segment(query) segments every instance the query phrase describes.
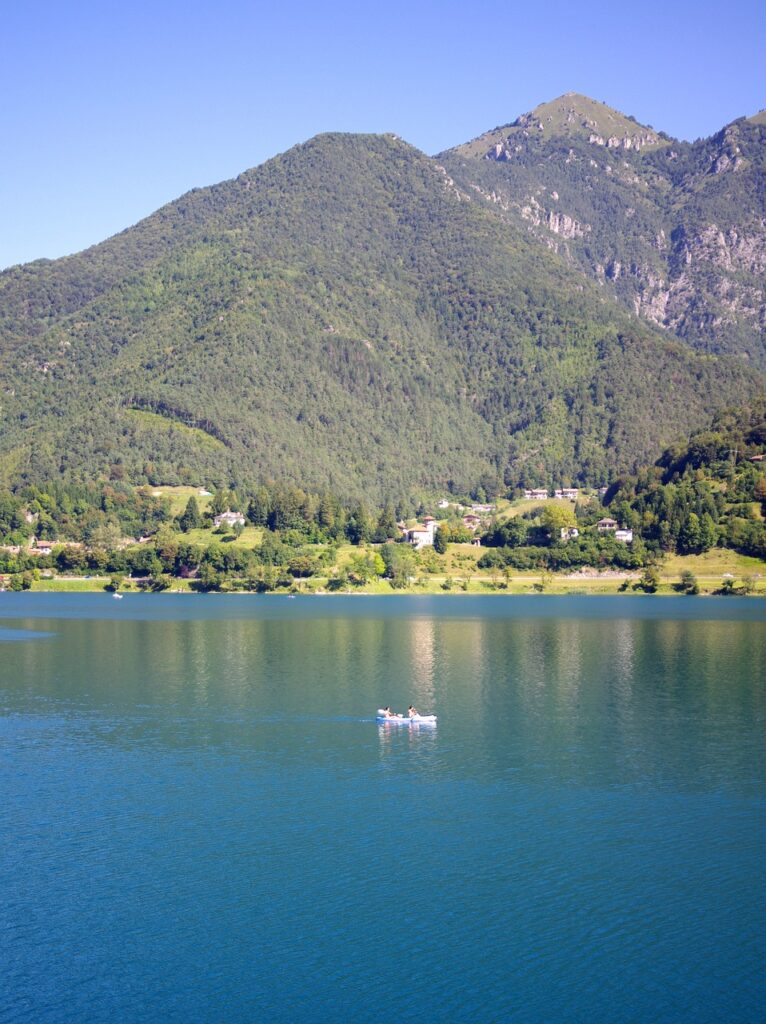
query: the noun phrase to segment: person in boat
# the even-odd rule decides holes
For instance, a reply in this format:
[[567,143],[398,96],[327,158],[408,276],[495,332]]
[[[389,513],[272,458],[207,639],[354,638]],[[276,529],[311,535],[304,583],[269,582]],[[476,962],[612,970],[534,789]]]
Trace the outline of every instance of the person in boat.
[[400,717],[393,712],[389,706],[387,706],[383,709],[385,718],[395,718]]
[[413,705],[408,706],[408,715],[410,718],[419,717],[419,714]]

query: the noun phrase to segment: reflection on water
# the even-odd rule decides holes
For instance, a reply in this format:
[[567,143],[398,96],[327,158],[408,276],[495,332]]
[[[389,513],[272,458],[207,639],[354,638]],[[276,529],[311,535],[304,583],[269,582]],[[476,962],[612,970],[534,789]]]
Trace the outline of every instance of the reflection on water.
[[[764,622],[691,618],[689,608],[711,609],[705,602],[661,605],[686,617],[662,620],[643,603],[619,602],[620,614],[594,615],[590,597],[557,618],[548,603],[351,602],[178,603],[179,614],[154,620],[127,599],[108,604],[108,617],[8,617],[7,627],[56,634],[40,641],[3,644],[0,672],[0,826],[11,841],[0,845],[0,921],[6,982],[0,992],[0,1019],[13,1023],[130,1020],[376,1021],[390,1004],[392,982],[421,998],[396,1002],[396,1021],[510,1020],[751,1021],[763,1014],[766,920],[757,895],[766,891],[766,639]],[[438,715],[438,727],[375,724],[375,710],[386,703],[401,711],[410,703]]]
[[431,771],[435,766],[433,759],[437,744],[437,725],[415,724],[407,726],[399,726],[392,724],[378,723],[378,734],[381,764],[385,767],[389,766],[401,771],[403,759],[408,770]]
[[414,696],[412,701],[422,714],[430,714],[434,701],[434,675],[436,668],[436,636],[435,623],[432,618],[413,619],[410,624],[411,677]]

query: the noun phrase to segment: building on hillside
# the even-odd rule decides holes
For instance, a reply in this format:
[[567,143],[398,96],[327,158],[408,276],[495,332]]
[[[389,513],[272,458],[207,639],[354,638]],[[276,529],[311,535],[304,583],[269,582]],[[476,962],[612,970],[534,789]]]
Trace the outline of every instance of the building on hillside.
[[565,527],[560,529],[560,537],[562,541],[567,541],[571,539],[575,539],[579,537],[579,531],[577,527]]
[[238,512],[232,512],[228,510],[218,515],[214,519],[214,525],[216,528],[223,525],[232,528],[238,526],[244,526],[246,521],[245,516]]
[[579,495],[579,490],[576,488],[562,488],[555,490],[554,494],[555,498],[576,501]]
[[44,540],[37,539],[34,544],[35,545],[29,549],[29,554],[37,556],[48,555],[52,553],[53,547],[53,542]]
[[615,539],[627,544],[632,543],[633,539],[633,529],[617,529],[615,532]]
[[432,519],[424,525],[405,530],[405,538],[417,551],[426,546],[433,545],[437,525],[435,520]]
[[471,511],[476,514],[490,514],[493,510],[493,506],[486,504],[471,504]]
[[549,493],[547,489],[526,489],[524,492],[524,496],[526,500],[545,500],[549,498]]
[[597,493],[600,498],[606,497],[605,496],[608,490],[608,487],[604,486],[602,486],[598,488]]
[[757,454],[749,457],[749,461],[754,462],[760,462],[764,461],[764,454]]
[[480,526],[481,522],[480,517],[474,514],[467,514],[462,519],[463,525],[469,530],[473,532]]
[[444,509],[448,508],[450,503],[447,499],[441,499],[438,503],[438,508],[443,510]]
[[614,531],[618,529],[618,524],[613,518],[605,517],[598,521],[596,525],[599,532]]

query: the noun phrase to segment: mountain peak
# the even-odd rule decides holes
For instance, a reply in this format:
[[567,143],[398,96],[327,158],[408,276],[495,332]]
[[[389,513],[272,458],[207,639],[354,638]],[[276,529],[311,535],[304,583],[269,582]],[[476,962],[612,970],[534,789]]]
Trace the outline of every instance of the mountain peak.
[[563,139],[577,139],[599,146],[616,149],[651,149],[666,144],[666,137],[649,126],[642,125],[629,115],[625,115],[601,102],[575,92],[568,92],[553,100],[540,104],[531,111],[521,115],[512,123],[498,127],[457,148],[456,152],[465,157],[483,157],[508,158],[513,151],[529,142]]

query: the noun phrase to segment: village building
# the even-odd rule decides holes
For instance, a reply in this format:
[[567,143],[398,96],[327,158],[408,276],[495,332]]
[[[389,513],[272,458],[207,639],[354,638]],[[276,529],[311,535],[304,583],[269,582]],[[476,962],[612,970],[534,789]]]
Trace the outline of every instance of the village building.
[[554,495],[556,499],[563,499],[576,501],[579,495],[579,490],[576,488],[562,488],[555,490]]
[[479,516],[472,514],[467,514],[462,520],[464,526],[469,530],[473,532],[480,526],[481,520]]
[[560,529],[560,537],[562,541],[567,541],[571,539],[575,539],[579,537],[579,531],[577,527],[565,527]]
[[436,522],[432,517],[426,517],[431,520],[422,526],[417,526],[411,529],[405,530],[405,538],[417,551],[424,547],[433,545],[437,526]]
[[214,519],[214,526],[219,527],[223,525],[229,527],[244,526],[246,521],[245,516],[238,512],[232,512],[228,510],[218,515]]
[[526,500],[545,500],[549,498],[549,493],[547,489],[526,489],[524,492],[524,496]]
[[613,531],[618,529],[618,524],[613,518],[605,517],[598,521],[596,525],[598,531],[602,532],[609,531]]
[[472,504],[471,511],[476,514],[490,514],[493,510],[493,506],[485,504]]
[[52,553],[53,547],[53,542],[37,539],[34,544],[34,546],[30,548],[29,553],[37,556],[48,555]]
[[632,543],[633,539],[633,529],[617,529],[615,532],[615,539],[624,543]]
[[438,508],[440,509],[444,509],[448,508],[450,503],[447,499],[441,499],[438,503]]

